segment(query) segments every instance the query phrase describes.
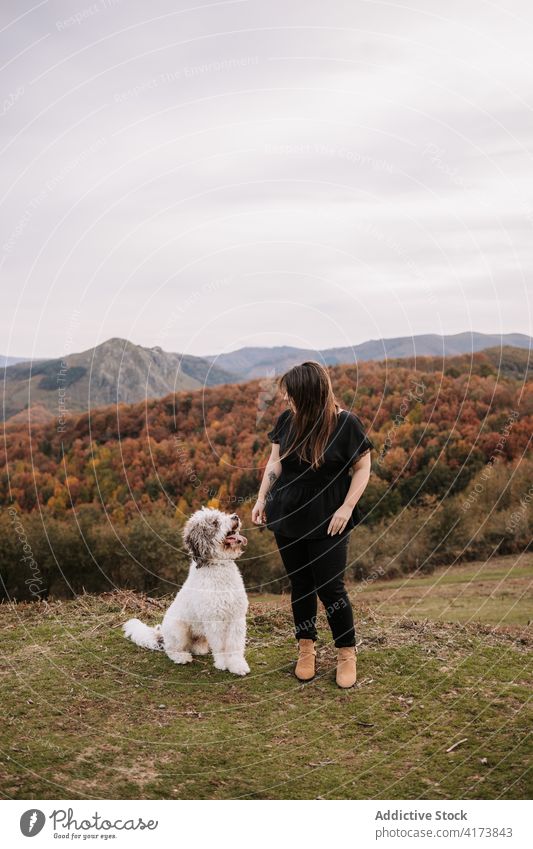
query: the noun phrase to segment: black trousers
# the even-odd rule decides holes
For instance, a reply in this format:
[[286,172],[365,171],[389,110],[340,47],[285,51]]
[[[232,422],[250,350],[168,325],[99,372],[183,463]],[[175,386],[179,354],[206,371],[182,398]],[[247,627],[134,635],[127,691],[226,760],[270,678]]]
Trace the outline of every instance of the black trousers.
[[349,532],[338,536],[329,536],[324,539],[295,539],[275,533],[275,537],[283,563],[291,583],[291,601],[297,639],[316,639],[317,596],[323,604],[336,648],[355,646],[355,634],[352,608],[344,584],[344,574],[347,562]]

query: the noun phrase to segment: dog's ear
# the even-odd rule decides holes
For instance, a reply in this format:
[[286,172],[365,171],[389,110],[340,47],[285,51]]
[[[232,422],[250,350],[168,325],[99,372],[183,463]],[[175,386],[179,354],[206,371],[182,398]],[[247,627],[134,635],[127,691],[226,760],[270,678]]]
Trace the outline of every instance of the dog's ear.
[[189,520],[184,529],[183,535],[183,539],[185,546],[195,560],[200,560],[204,558],[206,554],[205,538],[202,532],[202,524],[197,521]]
[[204,511],[200,516],[194,516],[186,523],[183,534],[184,543],[194,559],[199,562],[208,559],[213,553],[213,548],[214,538],[220,527],[220,522],[217,516],[206,516]]

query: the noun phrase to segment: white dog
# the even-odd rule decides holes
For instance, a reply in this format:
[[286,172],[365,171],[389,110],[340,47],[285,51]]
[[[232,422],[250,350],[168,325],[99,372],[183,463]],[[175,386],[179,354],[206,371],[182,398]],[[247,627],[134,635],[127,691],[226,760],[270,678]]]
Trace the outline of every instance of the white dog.
[[191,663],[194,654],[204,655],[212,650],[215,668],[239,675],[246,675],[250,670],[244,656],[246,631],[246,614],[248,602],[242,578],[234,560],[242,554],[247,541],[240,533],[241,522],[237,514],[229,515],[218,510],[204,507],[196,512],[186,523],[183,534],[184,543],[192,557],[188,577],[165,615],[161,625],[150,627],[133,618],[123,625],[124,634],[139,646],[154,650],[164,650],[171,660],[179,664]]

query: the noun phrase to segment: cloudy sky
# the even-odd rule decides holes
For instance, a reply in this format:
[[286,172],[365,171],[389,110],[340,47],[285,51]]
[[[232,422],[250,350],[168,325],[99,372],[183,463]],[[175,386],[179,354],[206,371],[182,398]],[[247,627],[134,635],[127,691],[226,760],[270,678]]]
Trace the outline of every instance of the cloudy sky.
[[2,1],[1,9],[2,99],[0,129],[2,190],[0,255],[2,290],[0,354],[50,356],[90,347],[112,336],[192,354],[211,354],[248,345],[289,344],[314,348],[353,344],[372,338],[466,331],[531,333],[531,308],[527,293],[533,265],[533,137],[531,36],[533,9],[529,0],[412,0],[407,4],[358,0],[242,0],[227,2],[111,0],[55,2]]

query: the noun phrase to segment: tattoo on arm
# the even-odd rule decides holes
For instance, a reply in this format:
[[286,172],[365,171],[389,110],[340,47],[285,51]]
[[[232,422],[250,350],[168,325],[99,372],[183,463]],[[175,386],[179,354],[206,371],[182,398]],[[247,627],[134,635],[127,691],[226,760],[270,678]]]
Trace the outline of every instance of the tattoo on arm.
[[274,471],[270,471],[268,476],[269,484],[269,490],[272,487],[278,476],[276,475]]
[[264,500],[268,500],[270,496],[269,497],[269,493],[272,487],[279,476],[280,472],[278,474],[272,469],[267,473],[266,483],[266,487],[264,480],[260,492]]

